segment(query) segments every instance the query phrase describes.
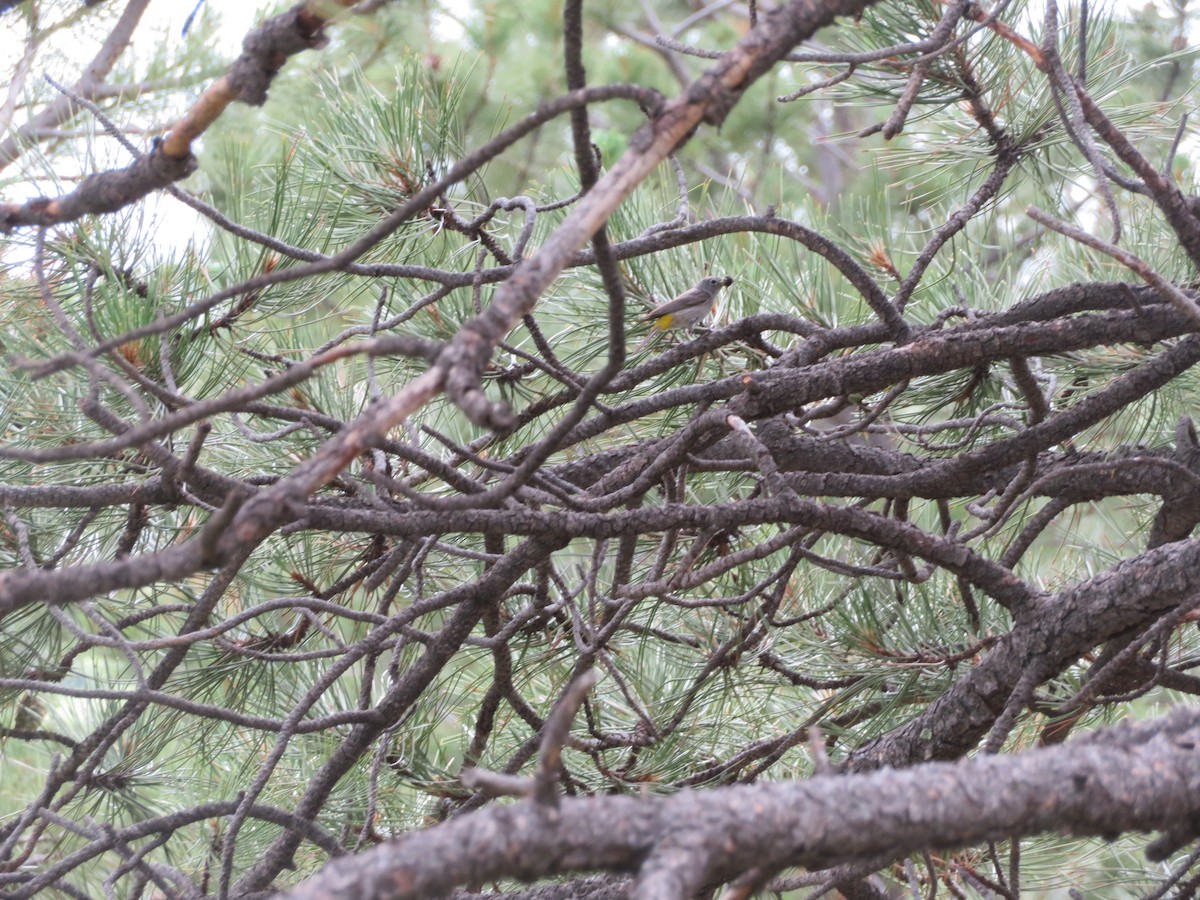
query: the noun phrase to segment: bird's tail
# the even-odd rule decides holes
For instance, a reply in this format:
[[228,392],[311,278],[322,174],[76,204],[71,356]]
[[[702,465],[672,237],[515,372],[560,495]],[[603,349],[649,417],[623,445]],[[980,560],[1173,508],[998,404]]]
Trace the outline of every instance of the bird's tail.
[[634,349],[633,353],[639,353],[655,341],[664,332],[655,325],[652,325],[648,333],[638,344]]

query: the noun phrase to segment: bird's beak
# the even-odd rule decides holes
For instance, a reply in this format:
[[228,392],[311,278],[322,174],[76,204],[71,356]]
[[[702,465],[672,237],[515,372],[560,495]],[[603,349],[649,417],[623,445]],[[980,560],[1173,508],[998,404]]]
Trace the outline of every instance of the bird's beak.
[[734,279],[729,276],[724,276],[722,283],[724,287],[728,287],[732,284]]

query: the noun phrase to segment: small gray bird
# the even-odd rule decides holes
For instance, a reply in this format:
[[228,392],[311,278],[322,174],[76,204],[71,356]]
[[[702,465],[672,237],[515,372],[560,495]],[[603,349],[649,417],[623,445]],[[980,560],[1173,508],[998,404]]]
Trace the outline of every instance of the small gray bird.
[[688,328],[700,322],[712,312],[721,289],[732,284],[733,280],[730,276],[710,276],[702,279],[692,288],[682,293],[671,300],[659,305],[642,316],[643,321],[652,321],[651,331],[636,349],[641,349],[660,333],[666,330],[680,328]]

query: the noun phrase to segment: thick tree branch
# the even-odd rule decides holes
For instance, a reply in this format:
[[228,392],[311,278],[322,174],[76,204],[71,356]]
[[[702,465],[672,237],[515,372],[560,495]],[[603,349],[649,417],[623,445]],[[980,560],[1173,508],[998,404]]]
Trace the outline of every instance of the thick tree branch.
[[794,784],[766,784],[692,792],[648,800],[609,796],[563,801],[556,819],[549,822],[531,802],[481,811],[350,858],[329,863],[322,872],[283,895],[291,900],[422,898],[447,891],[457,885],[510,877],[526,880],[587,870],[638,871],[638,879],[628,896],[664,899],[692,897],[699,887],[735,878],[751,861],[769,873],[788,867],[825,868],[886,854],[898,855],[1055,831],[1082,837],[1159,829],[1175,834],[1200,815],[1200,712],[1184,708],[1159,721],[1108,730],[1054,748],[847,777],[825,776]]

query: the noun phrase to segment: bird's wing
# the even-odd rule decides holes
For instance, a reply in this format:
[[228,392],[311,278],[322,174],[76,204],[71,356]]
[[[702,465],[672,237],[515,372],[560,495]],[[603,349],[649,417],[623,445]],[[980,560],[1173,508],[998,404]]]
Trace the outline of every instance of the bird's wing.
[[703,302],[711,302],[711,298],[699,288],[692,288],[673,299],[656,307],[642,316],[644,320],[654,319],[662,316],[676,313],[682,310],[690,308]]

